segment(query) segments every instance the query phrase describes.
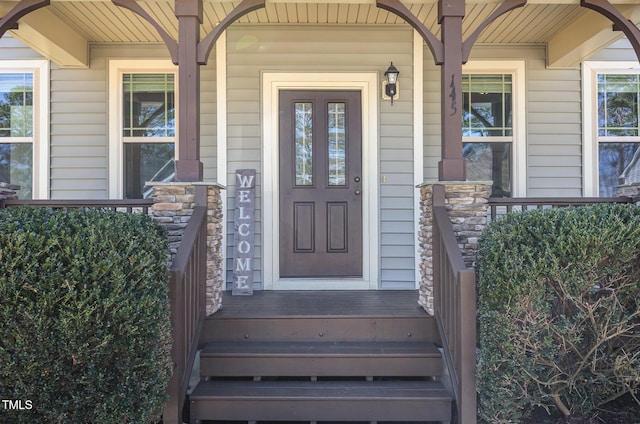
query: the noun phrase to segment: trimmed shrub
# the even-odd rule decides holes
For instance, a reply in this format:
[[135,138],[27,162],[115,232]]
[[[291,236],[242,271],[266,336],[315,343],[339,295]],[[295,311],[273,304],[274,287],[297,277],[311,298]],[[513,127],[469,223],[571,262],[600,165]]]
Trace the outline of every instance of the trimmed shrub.
[[527,418],[536,407],[543,407],[549,411],[558,410],[566,416],[591,414],[600,406],[627,393],[633,393],[640,384],[640,208],[630,205],[600,205],[585,207],[544,210],[510,214],[490,224],[479,242],[478,264],[478,315],[480,356],[478,375],[480,414],[487,421],[497,423],[517,423]]
[[14,423],[156,423],[164,407],[166,386],[171,370],[171,343],[168,289],[167,243],[164,231],[148,216],[93,210],[50,211],[46,208],[0,209],[0,398],[14,402],[11,408],[0,408],[0,421]]

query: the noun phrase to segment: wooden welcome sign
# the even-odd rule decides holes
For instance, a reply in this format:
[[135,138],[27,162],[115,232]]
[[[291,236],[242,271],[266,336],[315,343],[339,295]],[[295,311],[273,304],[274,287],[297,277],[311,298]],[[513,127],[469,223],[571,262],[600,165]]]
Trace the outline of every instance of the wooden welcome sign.
[[236,191],[234,225],[234,248],[233,271],[233,280],[232,295],[253,295],[254,249],[255,211],[255,191],[256,169],[240,169],[236,171]]

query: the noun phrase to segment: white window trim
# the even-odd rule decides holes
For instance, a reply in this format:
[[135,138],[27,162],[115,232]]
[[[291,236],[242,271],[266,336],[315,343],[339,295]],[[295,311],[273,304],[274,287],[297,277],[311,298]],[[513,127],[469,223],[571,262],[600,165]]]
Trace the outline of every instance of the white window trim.
[[[417,187],[424,182],[424,46],[424,40],[418,31],[414,30],[413,35],[413,90],[414,94],[413,99],[413,135],[414,139],[413,143],[414,155],[413,166],[414,186]],[[418,252],[420,244],[421,232],[421,190],[417,188],[414,191],[414,267],[415,289],[419,289],[421,282],[421,258]]]
[[[109,60],[109,181],[109,199],[123,199],[123,156],[122,127],[122,92],[123,74],[128,73],[172,73],[176,75],[175,95],[176,103],[175,107],[176,125],[176,141],[178,132],[178,103],[177,67],[169,60]],[[177,158],[178,142],[175,143],[175,152]]]
[[[599,196],[599,177],[598,132],[597,127],[598,123],[597,108],[597,75],[610,73],[621,74],[640,74],[640,64],[636,61],[584,61],[583,66],[582,91],[583,95],[582,101],[583,129],[583,196],[594,197]],[[621,136],[615,140],[626,141]],[[633,142],[638,139],[634,137]]]
[[[378,94],[379,77],[377,73],[292,73],[262,72],[262,125],[263,143],[262,153],[263,175],[263,202],[262,217],[264,237],[263,262],[263,282],[265,290],[297,290],[330,289],[334,290],[363,289],[378,289],[379,277],[379,227],[378,148]],[[273,171],[279,169],[278,158],[278,94],[280,90],[291,89],[346,89],[361,90],[362,97],[363,182],[368,189],[363,191],[363,277],[359,279],[324,279],[318,280],[308,279],[280,278],[279,267],[278,173]]]
[[[46,60],[7,60],[0,62],[0,73],[32,73],[34,94],[33,103],[33,133],[32,150],[33,154],[32,177],[32,199],[48,199],[49,195],[50,166],[49,141],[50,75],[50,62]],[[21,142],[14,139],[12,142]]]
[[[227,74],[227,62],[226,29],[220,36],[215,46],[216,58],[216,148],[216,181],[226,188],[227,182]],[[222,238],[221,242],[222,248],[221,274],[226,284],[227,260],[227,220],[225,217],[222,221]],[[222,201],[221,210],[226,214],[228,201],[228,196],[225,194],[221,195]]]
[[512,74],[513,112],[513,136],[497,140],[490,137],[465,137],[463,141],[481,141],[485,142],[498,141],[504,141],[508,138],[512,138],[513,173],[512,177],[513,185],[512,197],[525,197],[527,192],[527,178],[526,103],[526,64],[525,60],[509,61],[478,61],[469,61],[463,68],[463,74]]

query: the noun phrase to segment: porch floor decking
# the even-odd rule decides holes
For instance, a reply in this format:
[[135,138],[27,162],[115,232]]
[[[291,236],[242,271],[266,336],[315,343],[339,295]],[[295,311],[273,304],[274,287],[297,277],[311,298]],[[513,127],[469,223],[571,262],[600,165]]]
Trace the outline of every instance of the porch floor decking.
[[255,291],[253,295],[248,296],[238,295],[234,296],[229,292],[223,292],[222,308],[212,316],[220,319],[241,317],[246,318],[307,317],[363,317],[424,317],[428,315],[418,303],[418,290],[413,290],[372,290],[368,291]]

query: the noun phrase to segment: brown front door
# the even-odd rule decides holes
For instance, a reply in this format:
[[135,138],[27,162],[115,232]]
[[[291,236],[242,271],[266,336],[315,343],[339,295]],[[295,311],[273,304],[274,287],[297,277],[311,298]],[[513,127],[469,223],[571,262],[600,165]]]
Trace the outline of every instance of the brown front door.
[[280,276],[306,278],[362,277],[362,154],[361,95],[359,91],[313,91],[289,90],[280,92],[279,103],[279,208]]

